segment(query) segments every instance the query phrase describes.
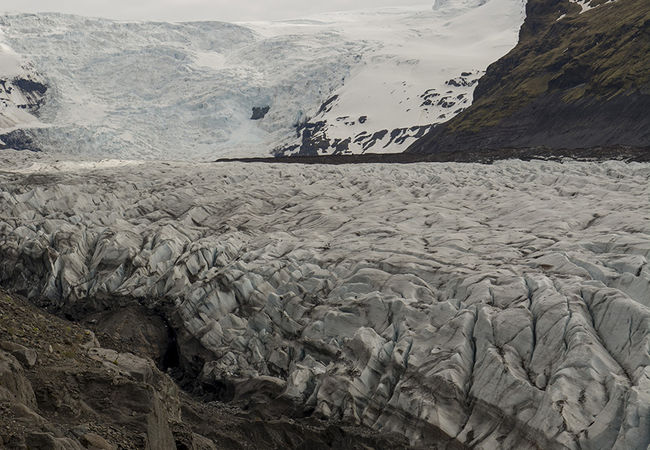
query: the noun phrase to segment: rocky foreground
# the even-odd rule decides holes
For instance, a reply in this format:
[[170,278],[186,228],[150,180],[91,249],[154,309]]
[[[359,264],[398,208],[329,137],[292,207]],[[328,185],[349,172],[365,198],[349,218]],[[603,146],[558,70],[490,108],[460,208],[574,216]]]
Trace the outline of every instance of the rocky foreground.
[[[294,419],[357,424],[407,437],[412,447],[646,449],[650,442],[650,188],[650,164],[504,161],[493,165],[453,164],[331,166],[159,163],[77,163],[29,159],[0,172],[0,277],[3,287],[84,324],[121,350],[145,353],[192,395],[259,415],[263,423]],[[165,410],[173,438],[179,394],[150,401],[151,409],[138,412],[139,434],[150,411]],[[109,367],[114,353],[104,350],[83,357],[97,369]],[[89,390],[83,377],[64,369],[66,382],[79,384],[82,403],[101,411],[83,398]],[[45,407],[27,393],[19,402],[31,409]],[[64,414],[66,401],[51,402],[56,418]],[[90,427],[88,431],[109,440],[110,433]],[[149,365],[152,380],[168,378]],[[4,353],[5,365],[18,363]],[[386,441],[365,446],[389,447]]]
[[[172,378],[161,372],[150,358],[125,351],[128,347],[149,346],[155,339],[155,330],[138,329],[139,339],[98,334],[101,340],[124,351],[101,347],[100,342],[92,331],[38,309],[23,299],[0,292],[0,449],[89,449],[93,450],[140,449],[160,450],[174,448],[192,450],[283,448],[325,449],[330,448],[406,448],[406,442],[398,436],[379,435],[363,428],[316,420],[267,420],[253,412],[191,396],[179,389]],[[129,311],[130,315],[146,322],[148,317]]]

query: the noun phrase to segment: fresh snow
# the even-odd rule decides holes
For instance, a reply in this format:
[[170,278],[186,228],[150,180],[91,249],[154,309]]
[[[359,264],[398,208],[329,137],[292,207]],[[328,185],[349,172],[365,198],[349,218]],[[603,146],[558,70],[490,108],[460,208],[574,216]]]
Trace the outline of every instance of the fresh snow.
[[[33,69],[29,63],[25,63],[21,57],[11,48],[4,42],[2,30],[0,28],[0,132],[7,132],[19,128],[23,128],[41,126],[40,122],[31,112],[31,108],[35,100],[31,94],[24,92],[16,86],[15,79],[28,79],[39,78],[33,74]],[[0,146],[2,142],[0,139]]]
[[436,448],[436,429],[470,447],[509,449],[550,448],[645,448],[650,438],[650,202],[650,164],[615,162],[594,163],[501,161],[492,165],[452,164],[313,166],[298,165],[200,164],[194,162],[98,163],[54,161],[53,156],[0,153],[12,166],[0,165],[0,274],[3,287],[55,305],[64,313],[115,308],[114,299],[135,299],[150,307],[168,305],[178,340],[180,356],[200,368],[199,381],[260,397],[269,392],[266,408],[358,422],[382,431],[402,433],[422,448]]
[[[581,12],[580,10],[579,14],[582,14],[588,11],[616,1],[618,0],[608,0],[602,3],[600,3],[596,5],[592,5],[592,0],[570,0],[571,3],[575,3],[581,7]],[[558,20],[562,19],[565,15],[562,15]]]
[[[45,106],[38,112],[41,121],[51,126],[38,132],[36,142],[46,151],[98,157],[168,159],[210,159],[226,156],[269,155],[273,149],[295,145],[296,126],[312,120],[326,121],[328,138],[337,140],[388,131],[369,151],[402,151],[414,138],[406,138],[388,145],[391,130],[438,123],[447,120],[471,103],[474,86],[485,67],[515,46],[519,28],[524,18],[523,0],[494,0],[441,4],[434,10],[428,5],[325,14],[298,20],[233,24],[214,22],[176,23],[119,22],[57,14],[0,15],[3,42],[30,62],[45,76],[50,87]],[[253,107],[270,107],[269,113],[261,120],[251,120]],[[350,146],[350,152],[368,151],[368,139]],[[327,112],[318,114],[322,104],[336,94],[338,98]],[[457,87],[446,82],[459,78],[463,72],[470,74]]]
[[[20,75],[23,71],[21,67],[21,59],[10,47],[0,41],[0,77],[7,78],[12,78]],[[2,35],[0,32],[0,40],[2,39]]]
[[569,0],[573,3],[578,4],[581,8],[581,12],[578,14],[581,14],[594,8],[591,4],[590,5],[591,0]]

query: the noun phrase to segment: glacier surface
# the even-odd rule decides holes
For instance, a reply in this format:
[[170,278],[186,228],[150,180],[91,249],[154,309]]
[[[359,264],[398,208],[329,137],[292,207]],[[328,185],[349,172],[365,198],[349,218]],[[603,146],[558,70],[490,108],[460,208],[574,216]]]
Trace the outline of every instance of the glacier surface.
[[214,164],[123,161],[55,161],[48,157],[0,152],[0,278],[3,286],[71,313],[101,310],[134,300],[153,308],[166,307],[177,336],[181,363],[205,385],[221,388],[225,399],[251,408],[266,407],[268,414],[322,417],[350,421],[407,435],[413,445],[433,449],[451,442],[482,448],[646,449],[650,441],[650,192],[649,164],[505,161],[493,165],[445,164],[330,166]]
[[[516,43],[518,30],[524,19],[524,0],[492,0],[485,2],[464,2],[461,7],[446,4],[434,11],[430,5],[323,14],[308,19],[232,24],[216,22],[177,23],[121,22],[56,14],[0,15],[0,43],[33,64],[50,86],[45,105],[39,112],[39,121],[46,125],[30,132],[30,137],[45,151],[78,155],[138,159],[213,159],[226,156],[269,155],[272,150],[282,154],[388,152],[401,151],[435,124],[451,118],[471,103],[475,85],[486,66],[508,52]],[[253,109],[269,111],[254,121]],[[0,51],[0,73],[5,60]]]

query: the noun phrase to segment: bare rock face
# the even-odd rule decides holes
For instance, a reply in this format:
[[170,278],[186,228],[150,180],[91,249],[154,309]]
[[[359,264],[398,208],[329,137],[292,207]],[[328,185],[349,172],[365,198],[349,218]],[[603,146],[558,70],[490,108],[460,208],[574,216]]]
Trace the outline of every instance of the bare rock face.
[[[71,315],[120,307],[127,301],[162,311],[174,332],[179,366],[210,399],[227,402],[268,418],[285,416],[355,423],[408,437],[411,445],[425,447],[646,449],[650,441],[650,270],[650,205],[639,200],[649,197],[648,164],[507,161],[492,165],[330,166],[152,163],[59,163],[52,166],[40,161],[38,166],[0,173],[0,279],[3,285]],[[147,366],[104,350],[96,356],[136,379],[149,379]],[[181,433],[188,447],[202,445],[192,430]],[[152,399],[145,413],[155,419],[158,406]]]
[[4,401],[15,401],[24,405],[33,407],[36,403],[35,396],[30,382],[25,378],[23,369],[17,359],[5,352],[0,350],[0,399]]
[[37,353],[32,349],[27,348],[21,345],[12,342],[4,341],[0,341],[0,349],[1,349],[9,353],[19,360],[22,365],[28,368],[30,368],[34,366],[37,360]]

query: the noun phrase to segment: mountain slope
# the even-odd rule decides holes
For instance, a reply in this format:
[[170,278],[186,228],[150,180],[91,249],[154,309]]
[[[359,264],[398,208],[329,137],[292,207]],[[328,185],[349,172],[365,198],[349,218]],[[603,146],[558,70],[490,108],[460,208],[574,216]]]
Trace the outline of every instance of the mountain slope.
[[10,48],[2,43],[2,35],[0,31],[0,148],[9,147],[20,147],[20,143],[16,141],[21,132],[13,132],[21,127],[34,127],[40,125],[36,115],[45,100],[45,95],[48,88],[41,76],[37,73],[32,65],[25,61]]
[[[350,25],[342,27],[342,32],[352,41],[372,39],[374,47],[353,70],[342,86],[317,108],[307,112],[309,117],[297,124],[296,131],[297,138],[286,142],[277,148],[275,153],[285,155],[296,154],[307,155],[376,152],[401,152],[417,138],[422,136],[436,124],[448,120],[469,106],[476,83],[488,65],[512,48],[516,43],[518,30],[523,20],[523,2],[519,0],[469,0],[461,3],[436,3],[433,10],[428,8],[414,12],[388,10],[383,15],[373,16],[366,13],[357,13]],[[351,13],[327,16],[335,23],[350,19]]]
[[490,67],[476,89],[474,103],[471,108],[433,131],[410,147],[407,151],[423,153],[439,151],[513,147],[581,148],[604,146],[650,147],[650,38],[650,9],[646,0],[590,1],[580,2],[565,0],[530,0],[527,7],[527,18],[521,31],[520,42],[514,50]]
[[522,0],[470,0],[461,4],[413,7],[388,8],[318,16],[303,20],[233,24],[214,22],[192,23],[131,23],[54,14],[0,15],[1,40],[43,72],[50,87],[47,103],[40,108],[40,121],[47,126],[26,131],[30,140],[41,150],[92,156],[135,158],[209,159],[225,156],[269,155],[272,149],[281,154],[320,152],[400,151],[436,124],[447,119],[470,105],[476,81],[488,64],[516,45],[517,31],[523,20]]

